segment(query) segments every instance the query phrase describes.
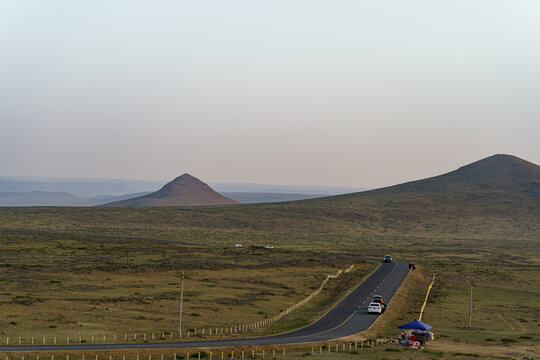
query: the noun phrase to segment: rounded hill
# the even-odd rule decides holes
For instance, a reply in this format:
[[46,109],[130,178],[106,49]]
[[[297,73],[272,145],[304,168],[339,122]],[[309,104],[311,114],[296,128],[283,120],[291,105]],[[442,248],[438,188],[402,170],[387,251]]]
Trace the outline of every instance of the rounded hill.
[[190,206],[213,205],[226,205],[237,204],[239,203],[218,193],[209,186],[200,180],[186,173],[185,173],[165,185],[159,190],[148,195],[111,203],[105,204],[107,206]]

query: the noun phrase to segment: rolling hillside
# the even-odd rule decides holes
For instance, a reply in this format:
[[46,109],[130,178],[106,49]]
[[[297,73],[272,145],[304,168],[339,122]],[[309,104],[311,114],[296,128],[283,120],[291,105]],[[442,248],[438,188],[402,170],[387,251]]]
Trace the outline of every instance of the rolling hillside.
[[494,155],[470,164],[448,173],[430,178],[365,192],[325,198],[320,200],[313,200],[313,204],[322,204],[347,207],[354,206],[363,207],[368,206],[380,211],[406,209],[432,214],[443,212],[459,214],[474,214],[491,213],[512,214],[522,211],[540,211],[540,166],[510,155]]

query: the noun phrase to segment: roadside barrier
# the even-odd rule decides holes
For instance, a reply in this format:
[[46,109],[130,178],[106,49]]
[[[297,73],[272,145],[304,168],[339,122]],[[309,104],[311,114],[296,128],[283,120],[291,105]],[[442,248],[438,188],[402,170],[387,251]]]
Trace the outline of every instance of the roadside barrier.
[[326,356],[327,353],[347,353],[354,354],[360,351],[368,351],[372,348],[391,343],[395,344],[395,340],[384,338],[376,338],[361,341],[337,342],[308,346],[267,347],[257,346],[250,348],[207,349],[203,351],[168,352],[147,354],[148,352],[143,355],[132,352],[122,353],[122,350],[114,351],[115,355],[105,354],[86,350],[84,354],[69,354],[64,351],[60,354],[54,355],[48,354],[45,356],[36,355],[32,356],[16,353],[13,356],[7,355],[1,360],[154,360],[207,359],[213,360],[224,359],[244,359],[267,358],[273,359],[282,358],[293,358],[309,356],[316,357],[319,355]]
[[49,345],[95,343],[141,342],[158,341],[188,340],[195,336],[202,337],[219,338],[234,334],[252,331],[276,322],[307,303],[320,293],[331,279],[337,279],[341,274],[348,273],[353,270],[355,265],[353,264],[343,270],[339,270],[334,274],[328,274],[319,287],[310,294],[310,295],[276,315],[256,322],[245,324],[240,324],[223,327],[199,328],[191,328],[180,332],[168,331],[136,333],[110,334],[104,334],[72,337],[68,336],[62,337],[53,336],[49,337],[10,337],[0,338],[0,345],[32,345],[36,344]]
[[435,274],[434,272],[432,281],[430,284],[427,291],[425,299],[421,308],[421,309],[418,321],[421,321],[423,314],[423,312],[427,303],[429,296],[431,290],[435,281]]

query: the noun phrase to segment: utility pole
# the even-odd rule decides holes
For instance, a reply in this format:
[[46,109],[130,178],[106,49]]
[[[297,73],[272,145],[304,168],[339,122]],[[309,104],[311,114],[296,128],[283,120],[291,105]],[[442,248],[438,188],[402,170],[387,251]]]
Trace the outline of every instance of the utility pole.
[[184,271],[182,271],[181,274],[181,289],[180,296],[179,315],[179,324],[178,326],[179,336],[182,337],[182,315],[183,297],[183,289],[184,275]]
[[472,308],[472,303],[473,285],[473,279],[471,276],[470,283],[470,294],[469,311],[468,328],[471,328],[471,324]]

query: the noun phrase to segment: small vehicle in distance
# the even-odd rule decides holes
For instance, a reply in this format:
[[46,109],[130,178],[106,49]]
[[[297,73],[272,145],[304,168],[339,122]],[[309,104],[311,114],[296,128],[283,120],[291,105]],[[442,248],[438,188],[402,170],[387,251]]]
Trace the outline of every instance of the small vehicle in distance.
[[383,258],[383,262],[386,263],[392,263],[392,257],[389,255],[385,255]]
[[372,299],[372,303],[378,303],[382,306],[381,307],[383,313],[385,311],[387,307],[386,303],[382,297],[383,296],[378,295],[374,295]]
[[372,313],[381,314],[382,312],[382,307],[380,303],[372,302],[371,302],[368,307],[368,313]]

